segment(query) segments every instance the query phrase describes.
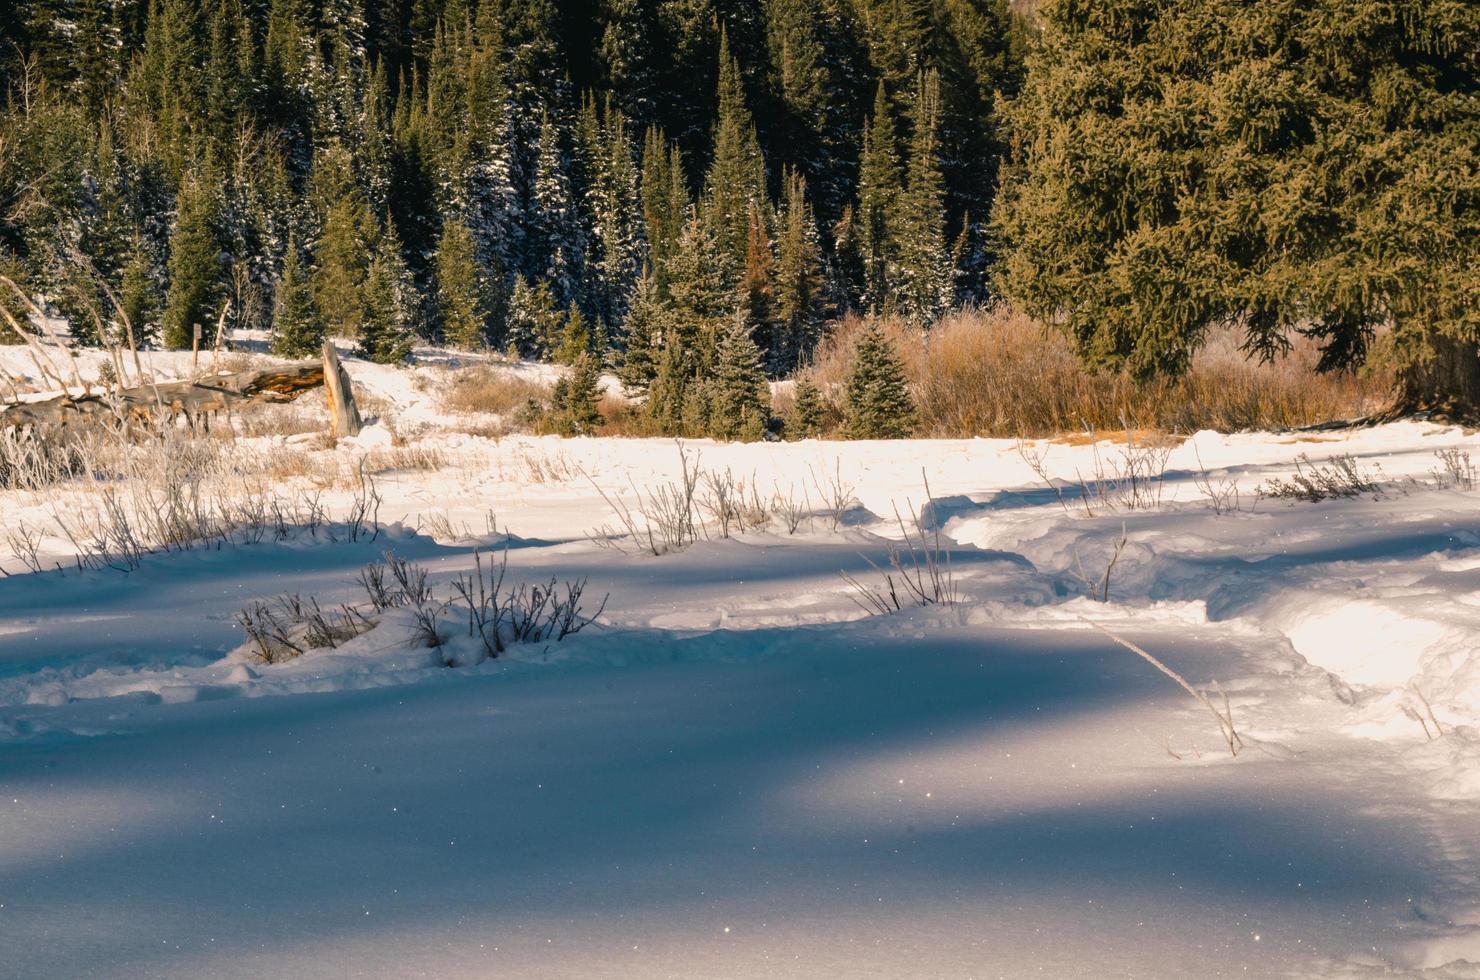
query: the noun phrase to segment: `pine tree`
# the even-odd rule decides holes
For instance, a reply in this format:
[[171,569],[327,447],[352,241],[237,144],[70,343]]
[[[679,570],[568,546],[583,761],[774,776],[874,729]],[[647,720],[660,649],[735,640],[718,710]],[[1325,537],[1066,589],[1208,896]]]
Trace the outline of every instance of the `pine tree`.
[[414,335],[412,329],[414,286],[401,253],[401,243],[388,216],[367,272],[364,293],[364,318],[358,350],[360,356],[380,363],[395,364],[402,362],[411,352]]
[[903,365],[891,342],[877,324],[869,324],[856,340],[844,388],[844,431],[849,439],[894,439],[909,437],[916,423],[916,416]]
[[290,238],[287,246],[282,273],[277,289],[277,299],[274,322],[273,352],[284,357],[316,357],[320,352],[325,336],[324,326],[315,307],[306,272],[302,266],[296,241]]
[[676,144],[669,144],[660,128],[650,127],[645,138],[641,180],[642,209],[648,249],[658,291],[666,296],[666,274],[667,264],[677,248],[679,238],[689,215],[690,203],[682,156]]
[[753,209],[764,208],[767,203],[765,164],[759,145],[754,122],[746,102],[739,65],[730,54],[727,34],[721,32],[719,61],[718,114],[714,129],[712,162],[707,175],[701,210],[706,229],[717,244],[723,281],[733,289],[743,269],[750,239],[750,220]]
[[768,389],[760,351],[752,339],[745,316],[736,316],[718,341],[710,391],[709,434],[715,439],[755,441],[763,437],[770,415]]
[[908,173],[908,184],[898,203],[898,274],[895,286],[898,310],[914,323],[926,327],[933,325],[944,313],[954,293],[953,274],[945,231],[945,188],[938,158],[939,100],[939,77],[932,71],[921,75],[918,81]]
[[673,334],[706,364],[718,332],[736,311],[737,292],[723,280],[719,245],[698,221],[691,219],[685,227],[667,264],[667,282],[670,300],[669,308],[674,326]]
[[558,345],[563,335],[564,320],[554,301],[549,283],[542,281],[532,285],[521,276],[515,281],[509,304],[509,314],[506,343],[510,355],[523,358],[540,359],[548,356]]
[[1000,227],[1014,247],[1004,276],[1008,293],[1034,315],[1061,323],[1083,353],[1094,362],[1125,366],[1140,376],[1183,371],[1211,326],[1236,322],[1254,350],[1272,355],[1297,331],[1321,339],[1326,369],[1360,364],[1378,324],[1390,324],[1402,375],[1396,409],[1480,418],[1480,278],[1480,198],[1475,147],[1480,144],[1479,5],[1417,4],[1395,7],[1354,0],[1300,4],[1134,3],[1118,1],[1099,5],[1047,5],[1042,40],[1029,65],[1035,79],[1011,112],[1022,163],[1006,180]]
[[215,230],[216,201],[214,188],[208,185],[211,176],[204,174],[187,179],[180,189],[177,220],[171,240],[169,263],[170,282],[166,308],[163,315],[163,340],[166,348],[190,350],[194,340],[194,330],[198,326],[205,332],[214,325],[219,297],[220,249]]
[[627,317],[625,343],[617,375],[628,394],[639,394],[647,391],[657,372],[657,344],[663,332],[662,323],[666,312],[658,293],[654,276],[650,272],[641,279]]
[[894,267],[897,263],[896,223],[899,219],[900,198],[903,180],[898,144],[892,111],[882,79],[878,87],[871,121],[865,136],[859,182],[859,205],[855,216],[857,245],[863,270],[862,301],[866,310],[875,313],[884,313],[889,302]]
[[789,437],[803,439],[819,437],[822,431],[825,409],[821,390],[810,374],[804,374],[796,381],[793,411],[787,430]]
[[860,138],[858,123],[864,116],[868,94],[866,53],[860,43],[861,28],[853,0],[764,0],[768,52],[774,86],[783,109],[766,127],[773,133],[770,145],[787,147],[786,158],[803,172],[817,196],[819,212],[835,221],[853,194],[853,176]]
[[331,335],[347,337],[358,337],[365,314],[365,288],[376,224],[365,198],[352,175],[350,156],[345,149],[334,147],[320,154],[315,171],[316,195],[326,203],[321,233],[315,246],[315,266],[310,279],[318,309]]
[[774,319],[775,285],[775,260],[772,243],[766,229],[767,223],[761,214],[758,206],[752,206],[750,218],[750,228],[744,265],[739,285],[739,310],[752,337],[758,338],[769,355],[775,355],[778,341]]
[[558,434],[569,436],[592,434],[606,421],[600,410],[602,394],[598,362],[589,352],[582,352],[573,363],[570,373],[557,381],[552,392],[550,424]]
[[531,230],[525,265],[528,277],[548,281],[557,305],[565,307],[583,300],[584,237],[569,175],[569,162],[563,148],[560,127],[547,113],[540,117],[530,212]]
[[689,404],[688,387],[698,384],[693,354],[684,345],[676,331],[666,333],[658,349],[657,363],[644,406],[645,415],[663,434],[678,435],[690,434],[685,428],[685,408]]
[[559,346],[554,350],[552,359],[560,364],[574,365],[579,359],[592,353],[592,333],[588,322],[578,308],[572,308],[565,317],[565,322]]
[[787,175],[783,233],[779,245],[775,281],[775,306],[778,329],[772,353],[774,371],[779,374],[789,372],[811,353],[819,338],[825,310],[821,264],[821,249],[813,213],[807,198],[805,181],[799,173],[792,172]]
[[148,239],[137,234],[132,240],[128,257],[122,270],[119,297],[125,315],[133,330],[135,343],[140,347],[152,346],[158,336],[163,276],[160,264]]
[[598,119],[593,101],[589,103],[589,131],[583,134],[586,163],[586,203],[591,222],[591,239],[588,250],[588,304],[600,326],[610,332],[624,319],[645,258],[645,235],[642,218],[638,174],[624,119],[609,102]]
[[455,219],[446,221],[435,257],[436,294],[443,334],[449,345],[466,350],[480,349],[495,339],[490,334],[489,310],[490,304],[490,288],[485,271],[475,255],[473,236],[466,225]]

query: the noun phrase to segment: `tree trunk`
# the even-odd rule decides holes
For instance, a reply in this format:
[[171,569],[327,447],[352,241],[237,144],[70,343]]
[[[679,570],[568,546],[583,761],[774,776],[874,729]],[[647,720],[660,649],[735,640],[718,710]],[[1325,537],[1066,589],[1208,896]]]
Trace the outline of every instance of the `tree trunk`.
[[1395,403],[1385,417],[1392,418],[1419,415],[1441,422],[1472,423],[1480,420],[1480,346],[1475,341],[1445,336],[1429,337],[1430,358],[1401,368],[1398,377]]
[[327,338],[322,346],[323,366],[323,375],[332,423],[332,433],[336,438],[353,437],[361,432],[363,425],[353,394],[350,378],[343,367],[331,342]]
[[306,362],[183,381],[144,384],[115,393],[93,392],[81,395],[59,394],[50,398],[14,404],[0,404],[0,428],[20,425],[59,424],[93,424],[99,421],[165,419],[181,415],[192,416],[227,410],[242,402],[287,402],[324,383],[324,365],[320,362]]

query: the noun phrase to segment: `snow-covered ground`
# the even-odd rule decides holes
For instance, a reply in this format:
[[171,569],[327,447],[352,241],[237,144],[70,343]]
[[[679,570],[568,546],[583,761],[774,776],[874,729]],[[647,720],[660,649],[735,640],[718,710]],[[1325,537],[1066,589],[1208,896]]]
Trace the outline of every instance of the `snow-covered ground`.
[[[1092,478],[1122,471],[1123,441],[712,444],[707,442],[472,436],[435,405],[437,364],[406,370],[349,362],[351,375],[386,407],[363,437],[317,453],[346,469],[399,436],[443,454],[439,469],[381,472],[381,534],[352,542],[342,533],[148,556],[137,570],[28,572],[0,545],[0,593],[0,976],[49,977],[1480,977],[1480,492],[1435,476],[1441,449],[1480,453],[1480,440],[1459,430],[1415,423],[1317,433],[1194,435],[1173,445],[1134,508],[1123,483],[1097,496]],[[356,576],[387,548],[428,568],[435,591],[507,548],[509,581],[588,580],[587,611],[610,594],[598,627],[485,660],[454,613],[441,650],[415,646],[405,609],[345,645],[274,665],[254,662],[235,617],[253,599],[297,592],[328,607],[365,600]],[[647,490],[680,479],[682,456],[810,512],[793,532],[776,512],[767,527],[655,557],[624,538],[609,499],[638,509]],[[941,534],[960,601],[869,616],[840,572],[877,587],[912,506]],[[1317,504],[1256,497],[1256,487],[1290,477],[1302,455],[1317,466],[1348,455],[1379,489]],[[1142,646],[1230,711],[1244,748],[1232,758],[1208,709],[1095,625]],[[44,528],[59,493],[0,493],[0,523]],[[242,440],[243,452],[305,451],[295,436]],[[47,531],[40,552],[67,565],[70,542]],[[1239,490],[1215,511],[1199,486]],[[325,506],[338,514],[351,491],[328,485]],[[1122,537],[1104,603],[1093,596]],[[15,374],[25,355],[0,348]]]

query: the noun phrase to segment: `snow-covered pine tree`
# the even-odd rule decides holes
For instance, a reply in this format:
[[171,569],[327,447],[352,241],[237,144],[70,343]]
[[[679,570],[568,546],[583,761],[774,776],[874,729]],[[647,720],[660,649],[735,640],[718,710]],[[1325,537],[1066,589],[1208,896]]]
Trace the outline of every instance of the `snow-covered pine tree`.
[[706,230],[716,242],[722,280],[730,289],[735,288],[744,267],[750,239],[750,218],[754,208],[765,208],[768,202],[764,159],[758,142],[755,125],[745,98],[739,64],[731,55],[727,33],[722,30],[720,38],[718,98],[718,113],[713,132],[712,161],[706,178],[701,211]]
[[582,137],[584,165],[585,202],[591,230],[587,259],[588,290],[587,303],[598,323],[613,333],[625,318],[645,257],[645,233],[643,228],[637,170],[624,119],[609,97],[603,111],[598,114],[594,100],[589,100],[583,114]]
[[646,393],[657,372],[657,349],[662,333],[662,325],[666,310],[658,294],[655,280],[650,270],[640,280],[626,319],[624,344],[617,373],[624,388],[629,394]]
[[319,355],[325,335],[324,326],[315,307],[307,276],[300,258],[296,240],[290,237],[287,247],[281,277],[276,290],[277,298],[274,320],[273,352],[284,357],[313,357]]
[[876,323],[870,323],[857,337],[844,387],[844,432],[851,439],[892,439],[909,437],[916,423],[916,416],[903,365],[889,338]]
[[555,304],[548,281],[539,281],[533,285],[520,275],[515,281],[510,297],[506,342],[508,352],[513,356],[530,359],[544,359],[555,349],[563,334],[563,318]]
[[356,139],[357,155],[368,204],[374,214],[384,214],[390,205],[396,149],[393,144],[392,123],[392,99],[385,61],[383,58],[375,64],[369,75],[363,108],[358,114]]
[[526,270],[530,278],[547,281],[557,305],[563,308],[583,301],[584,236],[569,176],[569,162],[562,145],[562,135],[558,123],[546,112],[541,115],[535,159],[535,175],[530,206],[531,238],[526,256]]
[[898,202],[898,280],[895,284],[897,309],[915,324],[928,328],[944,314],[953,297],[954,288],[949,246],[945,232],[945,187],[938,157],[938,134],[940,118],[940,88],[938,72],[922,72],[918,79],[908,171],[908,183]]
[[670,144],[661,128],[649,127],[645,136],[641,178],[641,199],[646,240],[656,286],[660,294],[666,296],[666,271],[668,262],[675,250],[690,210],[690,202],[682,156],[676,144]]
[[770,417],[769,393],[760,350],[752,339],[747,317],[738,312],[719,339],[716,351],[714,368],[709,381],[709,435],[715,439],[755,441],[763,437]]
[[897,261],[896,226],[900,220],[899,205],[902,183],[902,169],[893,114],[884,82],[880,79],[869,126],[865,133],[859,179],[859,204],[854,216],[854,232],[863,273],[862,303],[868,312],[878,314],[888,309],[893,268]]
[[352,0],[319,0],[320,37],[327,54],[327,69],[314,75],[315,141],[320,144],[330,140],[354,147],[360,132],[359,118],[364,104],[367,74],[365,38],[367,25],[363,13],[363,3]]

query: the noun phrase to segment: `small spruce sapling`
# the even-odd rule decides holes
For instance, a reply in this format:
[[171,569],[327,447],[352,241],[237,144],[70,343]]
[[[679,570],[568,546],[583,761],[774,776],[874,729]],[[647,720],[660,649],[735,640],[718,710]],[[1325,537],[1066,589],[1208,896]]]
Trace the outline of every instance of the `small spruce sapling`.
[[598,363],[589,352],[583,352],[575,360],[570,374],[557,381],[552,392],[550,426],[559,434],[568,436],[593,434],[606,420],[599,410],[602,393]]
[[903,365],[890,340],[876,324],[871,324],[858,336],[845,384],[845,434],[852,439],[892,439],[909,437],[918,419],[908,388]]
[[581,357],[591,353],[592,335],[588,322],[579,308],[572,308],[566,317],[560,344],[553,354],[553,359],[558,363],[574,366]]
[[792,437],[802,439],[818,437],[822,431],[825,408],[820,388],[810,375],[804,375],[796,382],[795,397],[790,428]]

